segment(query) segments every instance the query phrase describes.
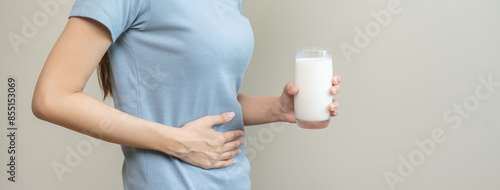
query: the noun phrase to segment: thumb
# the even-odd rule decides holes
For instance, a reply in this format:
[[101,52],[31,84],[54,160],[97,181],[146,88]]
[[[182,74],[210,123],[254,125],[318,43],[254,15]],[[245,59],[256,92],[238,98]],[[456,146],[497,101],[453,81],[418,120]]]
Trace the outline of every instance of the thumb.
[[206,116],[203,118],[208,121],[211,125],[210,127],[214,126],[215,125],[220,125],[226,123],[230,121],[234,118],[234,112],[227,112],[218,115]]
[[293,96],[297,94],[299,90],[298,88],[299,87],[294,84],[295,83],[293,83],[291,82],[287,83],[283,89],[283,95],[289,96]]

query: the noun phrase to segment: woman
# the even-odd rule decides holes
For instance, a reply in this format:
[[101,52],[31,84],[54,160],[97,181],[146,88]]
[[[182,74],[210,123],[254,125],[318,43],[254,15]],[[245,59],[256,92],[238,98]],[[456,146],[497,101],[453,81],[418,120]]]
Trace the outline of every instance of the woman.
[[[295,122],[293,97],[299,90],[292,82],[286,85],[280,97],[257,97],[238,93],[243,75],[250,60],[253,49],[253,34],[248,20],[241,15],[241,1],[233,0],[162,1],[156,0],[77,0],[72,10],[66,27],[50,53],[37,83],[32,104],[34,114],[39,118],[109,142],[121,144],[125,158],[123,172],[124,189],[250,189],[249,164],[244,155],[246,145],[242,126],[278,122]],[[101,83],[105,96],[112,94],[115,108],[110,107],[82,92],[87,80],[99,63]],[[333,76],[331,94],[338,93],[340,77]],[[338,103],[334,101],[329,108],[333,117],[337,114]]]

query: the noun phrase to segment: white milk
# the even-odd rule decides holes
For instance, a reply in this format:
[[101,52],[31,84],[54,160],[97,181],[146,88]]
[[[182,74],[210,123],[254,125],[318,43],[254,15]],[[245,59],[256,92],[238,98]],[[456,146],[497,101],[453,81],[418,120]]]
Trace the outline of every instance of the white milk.
[[294,98],[295,113],[296,119],[303,121],[323,121],[331,119],[330,112],[328,107],[332,103],[333,97],[330,93],[330,89],[332,86],[333,68],[331,58],[302,58],[296,59],[295,68],[295,83],[299,88],[299,92]]

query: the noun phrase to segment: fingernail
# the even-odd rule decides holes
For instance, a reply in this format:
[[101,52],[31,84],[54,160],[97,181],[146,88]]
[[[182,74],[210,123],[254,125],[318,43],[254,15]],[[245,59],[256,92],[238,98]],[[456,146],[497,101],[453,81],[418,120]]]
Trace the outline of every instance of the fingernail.
[[233,164],[236,163],[236,160],[233,159],[232,162]]
[[235,115],[235,113],[233,112],[227,112],[226,114],[228,118],[228,119],[232,119]]
[[242,152],[241,149],[238,149],[238,154]]
[[337,77],[334,78],[336,84],[340,83],[339,82],[339,78]]
[[290,94],[291,93],[295,92],[298,88],[297,86],[292,86],[291,90]]
[[336,109],[336,105],[335,104],[331,104],[331,109],[334,110]]
[[338,90],[337,88],[333,87],[332,88],[332,92],[335,94],[337,94]]

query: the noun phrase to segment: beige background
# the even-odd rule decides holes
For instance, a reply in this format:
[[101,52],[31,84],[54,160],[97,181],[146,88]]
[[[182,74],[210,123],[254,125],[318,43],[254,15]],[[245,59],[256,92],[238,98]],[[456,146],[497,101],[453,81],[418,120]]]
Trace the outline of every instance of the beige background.
[[[479,78],[500,82],[500,1],[490,0],[463,1],[443,0],[409,0],[393,1],[363,0],[351,1],[329,0],[296,0],[248,1],[244,2],[244,14],[251,21],[255,35],[255,51],[240,92],[256,95],[279,95],[284,84],[292,80],[295,49],[301,46],[330,47],[334,53],[334,73],[343,76],[341,95],[336,96],[341,106],[340,115],[333,119],[330,126],[323,130],[302,130],[291,124],[274,124],[247,128],[247,136],[254,140],[248,144],[252,170],[252,185],[254,190],[279,189],[299,190],[304,189],[391,189],[384,175],[391,172],[405,182],[396,182],[393,188],[402,190],[467,189],[499,189],[500,163],[500,143],[497,139],[500,134],[500,86],[486,88]],[[20,45],[17,54],[10,45],[7,35],[11,32],[21,35],[22,17],[30,19],[44,10],[37,4],[48,0],[3,1],[0,7],[0,51],[2,61],[0,75],[1,84],[0,107],[6,107],[7,76],[17,77],[18,93],[18,162],[16,183],[8,182],[6,170],[7,122],[5,109],[0,118],[0,189],[49,189],[54,190],[121,189],[121,166],[123,157],[118,146],[103,142],[98,144],[84,136],[36,119],[30,112],[31,95],[40,70],[50,49],[65,25],[73,1],[57,1],[60,8],[39,27],[27,44]],[[354,45],[356,27],[363,31],[368,24],[374,32],[376,20],[370,11],[382,12],[395,2],[400,2],[398,14],[392,14],[390,22],[369,38],[369,42],[347,60],[341,50],[342,43]],[[55,163],[66,164],[66,157],[83,146],[89,147],[79,161],[68,167],[73,171],[64,173],[60,181],[51,166]],[[434,139],[435,149],[424,154],[414,141],[424,141],[440,135]],[[95,97],[101,98],[95,75],[89,82],[85,91]],[[398,167],[407,163],[413,154],[412,170],[398,171]],[[454,105],[465,105],[463,116],[453,111]],[[479,87],[479,94],[491,94],[486,98],[475,95]]]

